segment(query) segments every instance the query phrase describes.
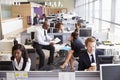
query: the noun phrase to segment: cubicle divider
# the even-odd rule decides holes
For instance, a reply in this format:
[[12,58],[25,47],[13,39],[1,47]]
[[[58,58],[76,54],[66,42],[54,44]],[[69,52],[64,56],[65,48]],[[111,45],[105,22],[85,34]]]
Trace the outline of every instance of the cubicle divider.
[[[20,79],[25,80],[35,80],[33,79],[38,80],[61,80],[61,78],[58,77],[62,77],[62,79],[63,80],[100,80],[100,73],[98,72],[86,72],[82,71],[78,72],[58,72],[44,71],[33,71],[25,72],[19,71],[21,72],[17,71],[18,72],[14,71],[15,72],[11,71],[12,72],[7,71],[5,72],[0,72],[0,79],[3,80],[7,80],[5,79],[10,80],[18,80],[16,79],[22,80]],[[62,75],[63,74],[65,75]]]
[[[55,35],[56,36],[61,35],[63,38],[63,43],[69,42],[68,41],[68,40],[70,36],[71,32],[68,32],[64,33],[48,33],[48,35],[50,35],[53,39]],[[27,39],[30,40],[31,38],[31,33],[27,33],[27,31],[25,31],[20,34],[21,38],[21,43],[24,44],[25,44],[25,40]]]
[[17,30],[23,28],[23,20],[20,18],[10,18],[12,19],[3,20],[1,24],[2,26],[2,34],[5,35],[12,32]]

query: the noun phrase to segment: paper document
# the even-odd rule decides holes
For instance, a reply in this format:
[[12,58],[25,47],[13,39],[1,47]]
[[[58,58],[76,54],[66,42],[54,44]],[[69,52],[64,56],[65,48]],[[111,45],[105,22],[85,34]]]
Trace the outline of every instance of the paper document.
[[15,75],[16,79],[14,80],[28,80],[28,73],[26,72],[15,72]]
[[[15,80],[16,80],[15,77],[14,72],[7,72],[6,75],[7,75],[7,79],[4,80]],[[2,80],[4,79],[0,79],[1,80]]]
[[59,80],[75,80],[75,72],[59,72]]
[[61,41],[57,36],[55,39],[50,42],[52,42],[57,43]]

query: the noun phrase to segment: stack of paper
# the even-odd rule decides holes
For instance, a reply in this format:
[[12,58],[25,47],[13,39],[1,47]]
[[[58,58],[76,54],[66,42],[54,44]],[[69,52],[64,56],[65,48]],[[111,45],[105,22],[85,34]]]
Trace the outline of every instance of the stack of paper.
[[57,43],[61,41],[57,36],[55,39],[50,42],[52,42]]

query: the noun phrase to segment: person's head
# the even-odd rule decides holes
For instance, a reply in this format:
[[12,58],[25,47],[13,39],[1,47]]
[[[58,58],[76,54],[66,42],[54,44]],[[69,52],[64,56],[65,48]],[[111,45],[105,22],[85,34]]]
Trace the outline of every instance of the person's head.
[[63,31],[64,25],[63,27],[63,23],[59,22],[58,22],[55,27],[58,28],[58,31]]
[[60,13],[60,11],[57,11],[57,13]]
[[70,37],[69,41],[72,41],[78,38],[78,32],[72,32]]
[[95,51],[96,47],[96,42],[95,38],[90,37],[86,39],[85,42],[86,47],[88,52],[91,53],[93,53]]
[[81,28],[81,24],[79,23],[75,23],[75,27],[76,29],[80,29]]
[[44,21],[46,22],[43,22],[42,28],[48,30],[50,27],[50,23],[48,21]]
[[35,17],[38,18],[40,17],[37,13]]
[[46,15],[44,14],[41,15],[43,16],[41,17],[46,18]]
[[20,60],[22,56],[25,60],[26,59],[28,58],[28,54],[24,46],[20,44],[17,44],[13,46],[12,49],[12,55],[11,59],[14,60],[15,57],[17,60]]

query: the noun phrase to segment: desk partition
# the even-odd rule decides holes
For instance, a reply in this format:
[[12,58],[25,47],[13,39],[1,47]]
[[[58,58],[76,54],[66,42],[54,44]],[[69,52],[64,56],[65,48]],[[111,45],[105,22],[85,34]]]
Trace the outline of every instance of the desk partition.
[[[48,35],[52,37],[53,39],[55,34],[57,36],[58,35],[62,35],[63,37],[63,43],[66,43],[68,40],[70,36],[71,32],[67,32],[63,33],[48,33]],[[20,34],[21,36],[21,43],[24,44],[25,44],[25,39],[31,39],[31,33],[27,33],[27,31],[25,31]]]
[[4,35],[17,30],[23,28],[23,20],[19,18],[13,18],[11,19],[3,20],[1,24],[2,26],[2,34]]
[[[19,80],[17,79],[22,80],[20,79],[25,80],[58,80],[62,79],[58,77],[62,77],[63,80],[74,80],[74,79],[77,80],[100,80],[100,76],[99,72],[86,72],[82,71],[78,72],[49,72],[51,71],[47,72],[36,71],[24,72],[15,72],[17,71],[11,72],[13,71],[9,72],[10,71],[6,72],[8,71],[4,72],[0,72],[0,79],[3,80],[7,80],[5,79],[10,80]],[[67,75],[65,76],[69,76],[67,77],[63,76],[65,75],[60,75],[61,73]],[[72,76],[70,73],[74,74],[76,75],[72,75],[75,76],[73,77]],[[68,77],[72,77],[73,79],[69,79],[70,78]]]

